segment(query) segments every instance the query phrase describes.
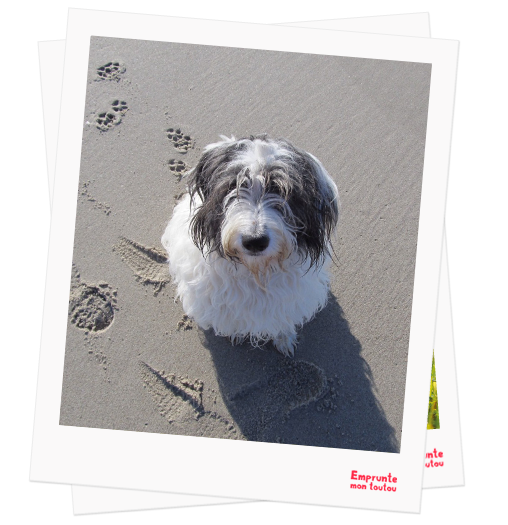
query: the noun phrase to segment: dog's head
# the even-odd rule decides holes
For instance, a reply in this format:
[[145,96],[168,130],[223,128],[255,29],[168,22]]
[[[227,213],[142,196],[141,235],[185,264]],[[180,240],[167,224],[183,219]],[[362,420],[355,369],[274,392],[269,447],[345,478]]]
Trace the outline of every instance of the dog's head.
[[190,172],[188,185],[193,209],[190,230],[193,241],[204,254],[216,252],[222,257],[244,264],[256,277],[276,266],[283,268],[284,262],[295,252],[312,266],[319,266],[329,253],[330,239],[338,220],[338,192],[335,184],[320,162],[312,155],[296,147],[284,139],[271,139],[266,134],[238,140],[222,137],[222,141],[206,147],[196,167]]

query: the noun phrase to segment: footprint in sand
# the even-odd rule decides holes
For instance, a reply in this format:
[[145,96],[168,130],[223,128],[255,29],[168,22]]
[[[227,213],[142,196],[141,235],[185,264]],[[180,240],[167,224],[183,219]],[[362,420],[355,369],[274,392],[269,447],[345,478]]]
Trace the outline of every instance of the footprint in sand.
[[177,178],[179,183],[180,182],[185,173],[190,170],[190,166],[183,161],[182,160],[170,159],[167,164],[170,170]]
[[105,64],[97,68],[97,80],[116,80],[117,82],[120,80],[121,76],[126,70],[125,65],[118,61],[113,61]]
[[161,249],[146,247],[134,241],[125,238],[121,238],[119,242],[112,248],[131,269],[134,273],[138,281],[144,284],[150,284],[154,286],[154,294],[158,293],[166,283],[170,282],[170,278],[167,260],[167,254]]
[[328,391],[328,381],[322,369],[311,363],[305,361],[285,359],[276,371],[264,378],[244,386],[230,397],[230,401],[237,407],[238,411],[244,414],[245,433],[251,439],[265,441],[267,432],[282,421],[286,420],[294,409],[307,405],[322,398]]
[[185,331],[190,330],[193,328],[193,324],[192,319],[186,314],[184,314],[179,322],[178,321],[177,327],[177,331],[181,331],[181,330]]
[[185,153],[193,147],[193,139],[188,135],[184,135],[180,129],[170,128],[166,130],[166,132],[168,138],[176,149],[181,153]]
[[95,284],[88,284],[81,281],[79,272],[73,263],[72,272],[70,297],[69,304],[69,314],[70,320],[77,328],[91,332],[99,332],[107,329],[113,322],[117,302],[116,298],[117,292],[108,283],[102,282]]
[[110,108],[106,111],[100,112],[97,116],[95,120],[97,128],[102,131],[107,131],[117,125],[122,121],[122,118],[128,110],[127,102],[117,99],[110,102]]
[[203,395],[204,385],[202,381],[198,380],[193,381],[187,378],[155,369],[144,362],[140,362],[140,372],[145,387],[149,392],[161,416],[165,418],[175,431],[188,432],[191,427],[195,429],[196,435],[203,437],[211,437],[231,439],[244,439],[240,432],[230,420],[215,412],[206,410],[203,405]]

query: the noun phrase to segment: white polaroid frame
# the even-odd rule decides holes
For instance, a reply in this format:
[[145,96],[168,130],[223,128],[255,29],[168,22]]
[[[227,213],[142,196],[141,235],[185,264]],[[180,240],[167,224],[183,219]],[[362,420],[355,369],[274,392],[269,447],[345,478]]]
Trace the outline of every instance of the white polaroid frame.
[[[346,33],[307,29],[91,11],[70,10],[52,221],[31,470],[31,480],[231,497],[417,512],[420,506],[425,430],[422,426],[427,410],[428,373],[432,350],[453,107],[458,44],[454,41]],[[166,41],[169,34],[174,42],[432,63],[432,75],[410,339],[401,453],[394,454],[200,438],[200,448],[193,446],[198,438],[60,426],[58,422],[65,341],[68,296],[81,143],[82,123],[74,108],[85,100],[89,40],[91,35]],[[397,492],[352,491],[349,487],[352,470],[367,474],[397,476]],[[172,464],[181,474],[177,480],[165,475],[159,459],[172,448],[180,453],[172,456]],[[199,480],[191,474],[186,453],[190,448],[202,471]],[[233,473],[249,472],[239,485]],[[301,482],[310,477],[314,480],[312,484]]]

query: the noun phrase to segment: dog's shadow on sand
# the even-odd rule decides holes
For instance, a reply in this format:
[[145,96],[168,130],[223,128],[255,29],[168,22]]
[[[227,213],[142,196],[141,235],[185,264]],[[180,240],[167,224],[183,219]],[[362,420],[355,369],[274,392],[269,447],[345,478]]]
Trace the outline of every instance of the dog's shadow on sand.
[[371,451],[399,452],[400,447],[394,430],[388,422],[374,392],[375,388],[369,366],[361,355],[361,345],[351,332],[342,310],[336,299],[332,295],[326,308],[299,332],[299,343],[294,358],[285,358],[270,344],[260,348],[252,348],[248,343],[233,347],[227,339],[215,336],[211,330],[201,332],[204,344],[211,352],[224,402],[239,429],[247,440]]

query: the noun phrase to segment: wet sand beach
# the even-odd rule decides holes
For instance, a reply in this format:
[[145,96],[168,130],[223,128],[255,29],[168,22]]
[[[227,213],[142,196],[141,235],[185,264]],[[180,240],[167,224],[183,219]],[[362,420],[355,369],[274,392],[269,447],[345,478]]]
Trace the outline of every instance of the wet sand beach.
[[[65,425],[389,452],[400,451],[407,358],[431,67],[427,64],[92,37],[83,136],[60,423]],[[198,327],[177,302],[160,240],[177,200],[185,190],[184,172],[195,165],[204,147],[223,135],[241,137],[259,133],[285,138],[319,158],[338,186],[341,204],[330,297],[327,307],[301,329],[294,359],[285,358],[269,344],[259,348],[232,343]]]

